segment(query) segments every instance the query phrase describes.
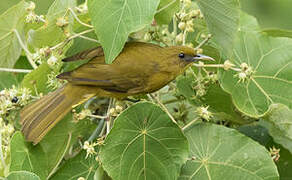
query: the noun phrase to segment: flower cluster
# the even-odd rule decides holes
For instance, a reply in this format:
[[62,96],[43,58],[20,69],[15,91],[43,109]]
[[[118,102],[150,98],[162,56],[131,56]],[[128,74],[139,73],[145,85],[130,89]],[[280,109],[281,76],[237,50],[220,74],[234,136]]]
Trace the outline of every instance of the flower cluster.
[[27,5],[26,11],[28,12],[28,16],[27,14],[25,21],[26,20],[27,23],[35,23],[44,22],[45,20],[44,21],[44,17],[43,15],[39,15],[35,14],[34,9],[35,11],[35,7],[36,7],[34,2],[29,2],[28,7]]
[[94,147],[98,145],[98,143],[90,143],[87,141],[85,141],[82,148],[85,150],[86,150],[87,154],[86,153],[86,158],[91,155],[97,154],[97,152],[96,152]]
[[46,58],[50,56],[51,52],[50,48],[48,47],[43,47],[45,48],[37,49],[35,53],[32,54],[32,57],[33,61],[39,64],[43,64],[42,63]]
[[55,77],[57,76],[56,72],[52,71],[49,75],[48,73],[47,87],[54,89],[56,89],[62,87],[63,83],[63,80],[59,80],[59,79]]
[[255,72],[251,69],[253,68],[245,63],[242,63],[240,66],[240,72],[239,70],[238,74],[234,75],[237,76],[239,78],[239,82],[245,82],[245,80],[251,77],[251,75]]
[[6,164],[7,166],[6,162],[9,161],[10,149],[10,141],[11,137],[14,132],[14,128],[13,125],[5,123],[3,119],[0,116],[0,131],[1,151],[0,149],[1,157],[1,162],[3,163],[0,163],[0,171],[5,171],[7,167]]
[[29,89],[25,88],[17,88],[14,86],[10,89],[5,89],[1,91],[0,92],[0,116],[2,116],[8,113],[9,111],[14,109],[20,106],[23,106],[27,104],[31,98],[30,93],[31,93]]
[[209,109],[208,105],[207,107],[200,106],[202,107],[198,107],[197,110],[198,115],[202,118],[208,121],[213,117],[213,116],[212,112],[208,111],[208,107]]

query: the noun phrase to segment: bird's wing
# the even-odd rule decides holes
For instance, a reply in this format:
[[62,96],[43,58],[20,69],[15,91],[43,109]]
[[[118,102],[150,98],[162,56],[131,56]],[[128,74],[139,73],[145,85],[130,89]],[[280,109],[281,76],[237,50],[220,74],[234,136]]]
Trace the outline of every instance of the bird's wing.
[[[97,47],[95,48],[83,51],[79,53],[69,57],[63,59],[62,61],[64,62],[68,62],[82,60],[87,60],[92,59],[97,57],[101,57],[104,56],[104,52],[102,48],[103,47]],[[100,62],[105,63],[104,60],[105,59],[99,58]]]
[[133,89],[137,89],[138,88],[142,90],[147,83],[148,78],[147,75],[140,73],[136,69],[132,69],[129,66],[126,71],[122,66],[115,66],[104,64],[100,64],[88,63],[75,70],[70,72],[66,72],[59,75],[58,78],[67,80],[71,83],[79,85],[95,86],[108,91],[123,93],[127,93]]

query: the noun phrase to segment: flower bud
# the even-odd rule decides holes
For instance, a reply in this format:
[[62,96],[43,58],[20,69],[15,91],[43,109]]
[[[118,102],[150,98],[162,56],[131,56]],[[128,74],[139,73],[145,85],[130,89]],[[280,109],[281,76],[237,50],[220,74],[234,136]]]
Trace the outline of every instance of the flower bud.
[[67,19],[67,17],[61,17],[57,19],[56,25],[59,27],[64,27],[68,25],[69,23]]
[[145,33],[144,38],[145,41],[150,41],[151,40],[151,36],[150,33],[146,32],[148,33]]
[[232,64],[229,60],[226,60],[224,63],[223,68],[224,70],[228,70],[236,65]]
[[58,59],[54,56],[52,55],[47,61],[47,62],[49,66],[53,66],[57,63]]
[[186,27],[186,23],[184,22],[180,22],[178,25],[179,29],[184,30]]

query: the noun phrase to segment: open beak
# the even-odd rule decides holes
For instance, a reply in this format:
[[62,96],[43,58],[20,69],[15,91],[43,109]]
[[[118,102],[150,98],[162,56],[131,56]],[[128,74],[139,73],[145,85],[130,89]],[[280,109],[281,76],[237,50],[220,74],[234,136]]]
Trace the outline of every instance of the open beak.
[[198,54],[194,57],[193,58],[194,61],[205,60],[210,61],[208,60],[212,61],[215,61],[213,58],[202,54]]

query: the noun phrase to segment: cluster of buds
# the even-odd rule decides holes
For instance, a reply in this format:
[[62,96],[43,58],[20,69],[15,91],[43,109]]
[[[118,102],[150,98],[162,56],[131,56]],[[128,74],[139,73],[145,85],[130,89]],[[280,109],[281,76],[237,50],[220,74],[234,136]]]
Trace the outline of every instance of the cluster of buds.
[[197,111],[198,115],[202,118],[208,121],[213,117],[213,116],[212,112],[208,111],[208,107],[209,109],[208,105],[207,107],[200,106],[202,107],[198,107],[196,111]]
[[69,23],[68,16],[63,16],[58,18],[57,17],[56,25],[62,29],[64,34],[66,37],[70,37],[71,33],[70,32],[69,25],[68,27]]
[[247,65],[246,63],[242,63],[240,66],[240,72],[239,70],[238,74],[234,75],[237,76],[239,78],[239,82],[243,82],[247,79],[251,77],[251,76],[254,72],[252,69],[252,67]]
[[123,110],[123,106],[118,104],[119,105],[116,105],[113,109],[112,107],[109,111],[109,115],[114,117],[119,115],[119,112],[120,114]]
[[1,150],[2,154],[3,162],[1,163],[0,164],[0,171],[5,171],[5,164],[2,165],[1,167],[2,163],[6,163],[4,162],[9,161],[10,156],[10,143],[11,137],[14,132],[14,128],[13,125],[9,124],[10,123],[5,123],[3,119],[0,116],[0,135],[1,147],[0,147],[2,151]]
[[81,120],[91,115],[92,114],[90,110],[88,109],[84,109],[79,113],[74,113],[74,119],[79,120]]
[[77,7],[76,8],[77,12],[80,13],[84,14],[88,12],[88,10],[87,1],[84,1],[86,2],[82,4]]
[[86,158],[92,155],[94,155],[98,153],[96,152],[94,147],[98,145],[98,143],[94,142],[96,143],[91,143],[87,141],[85,141],[82,148],[85,150],[86,150],[87,154],[86,153]]
[[39,64],[42,64],[43,60],[48,57],[49,57],[51,53],[51,49],[48,47],[43,47],[45,48],[37,49],[35,53],[32,54],[32,57],[33,61]]
[[60,88],[63,84],[64,81],[57,78],[55,77],[57,76],[56,72],[52,71],[51,73],[47,75],[48,79],[47,82],[47,86],[50,88],[55,89]]
[[168,29],[168,26],[166,25],[157,26],[155,23],[154,25],[150,26],[146,33],[145,31],[144,38],[143,36],[144,41],[149,42],[153,40],[157,41],[158,42],[163,42],[165,44],[171,45],[173,40],[174,40],[175,35],[174,37],[173,33],[170,33]]
[[273,147],[269,149],[269,152],[273,160],[276,162],[279,160],[280,156],[280,149],[278,149],[273,146]]
[[185,41],[186,35],[189,32],[194,32],[194,18],[201,17],[202,17],[201,14],[200,10],[198,10],[190,9],[190,8],[192,4],[191,0],[181,0],[182,7],[180,11],[176,15],[178,21],[179,19],[178,27],[181,31],[177,36],[176,34],[175,41],[178,45],[179,44],[183,43]]
[[68,18],[66,15],[65,17],[61,17],[57,19],[56,24],[57,26],[63,28],[67,26],[68,26],[69,23]]
[[28,23],[35,23],[44,22],[45,20],[44,21],[44,17],[45,16],[41,15],[40,16],[35,14],[34,9],[35,11],[35,7],[36,7],[34,2],[29,2],[28,7],[27,5],[26,10],[28,13],[27,17],[26,15],[26,20],[24,20]]
[[22,106],[28,104],[28,103],[31,98],[30,93],[31,93],[29,89],[25,88],[17,88],[14,86],[10,89],[5,89],[1,91],[0,92],[0,116],[2,116],[6,114],[11,110],[15,109],[20,106]]

